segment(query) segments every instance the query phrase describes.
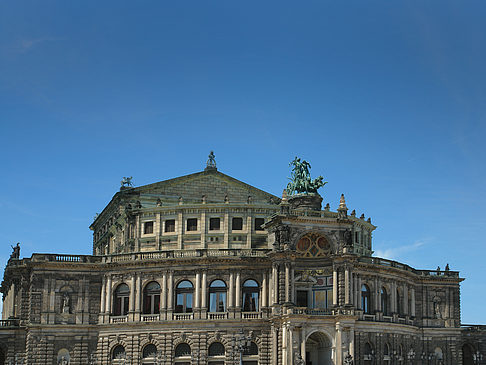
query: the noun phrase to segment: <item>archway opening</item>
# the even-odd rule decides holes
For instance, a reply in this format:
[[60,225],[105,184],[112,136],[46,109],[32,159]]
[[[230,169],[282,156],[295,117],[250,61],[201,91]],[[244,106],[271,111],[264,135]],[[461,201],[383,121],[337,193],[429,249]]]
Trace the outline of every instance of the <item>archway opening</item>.
[[321,332],[314,332],[307,338],[306,343],[306,355],[305,357],[306,365],[332,365],[332,345],[330,340],[327,335]]
[[5,363],[5,354],[2,349],[1,347],[0,350],[0,365],[4,365]]
[[462,347],[462,360],[463,358],[462,364],[465,365],[474,365],[473,353],[474,351],[471,345],[467,344],[464,344]]

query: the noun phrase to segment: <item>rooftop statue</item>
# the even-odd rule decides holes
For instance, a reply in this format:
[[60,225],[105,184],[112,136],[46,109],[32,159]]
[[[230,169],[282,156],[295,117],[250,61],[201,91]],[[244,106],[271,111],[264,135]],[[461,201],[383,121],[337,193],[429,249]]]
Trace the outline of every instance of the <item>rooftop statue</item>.
[[290,164],[292,167],[292,171],[290,181],[287,186],[287,190],[288,194],[292,195],[297,194],[317,194],[317,190],[324,185],[328,182],[324,182],[322,175],[311,181],[310,173],[309,171],[311,167],[308,162],[297,157],[296,157]]
[[208,157],[206,168],[206,170],[214,170],[217,168],[216,165],[215,156],[213,151],[210,151],[210,153]]
[[132,178],[133,177],[123,177],[121,181],[121,187],[133,187]]

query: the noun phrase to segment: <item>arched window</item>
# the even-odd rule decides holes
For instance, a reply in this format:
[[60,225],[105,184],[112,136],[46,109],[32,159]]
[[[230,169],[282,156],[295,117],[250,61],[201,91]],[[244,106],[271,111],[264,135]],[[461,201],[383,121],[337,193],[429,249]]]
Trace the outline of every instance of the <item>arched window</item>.
[[464,344],[462,348],[462,364],[465,365],[473,365],[474,363],[474,351],[473,347],[469,344]]
[[209,346],[208,351],[208,365],[223,365],[224,363],[225,352],[225,348],[223,344],[219,342],[214,342]]
[[386,343],[384,344],[383,355],[383,360],[384,364],[390,364],[390,347],[388,343]]
[[[68,350],[64,348],[58,351],[57,360],[56,364],[65,365],[69,364],[70,362],[70,354]],[[0,363],[1,364],[3,364],[4,363]]]
[[190,359],[191,354],[191,350],[190,346],[186,343],[181,343],[175,347],[175,358],[177,359],[184,358],[188,358]]
[[402,314],[402,299],[400,293],[400,292],[397,288],[396,295],[396,311],[398,314]]
[[434,351],[435,358],[438,360],[438,364],[439,362],[439,361],[443,360],[443,353],[441,348],[440,347],[436,347]]
[[177,285],[176,290],[176,302],[175,313],[192,313],[193,309],[193,290],[194,292],[193,284],[187,280],[183,280]]
[[403,365],[404,363],[404,358],[403,347],[400,343],[398,351],[398,363],[399,365]]
[[[112,359],[115,360],[121,360],[126,359],[126,354],[125,349],[122,345],[118,345],[113,349],[112,354]],[[116,363],[118,363],[117,361]]]
[[160,307],[160,295],[161,289],[159,283],[152,281],[145,286],[143,300],[143,314],[158,314]]
[[389,315],[389,311],[388,296],[386,289],[383,287],[382,286],[381,293],[381,310],[382,308],[383,315]]
[[243,350],[243,364],[246,365],[257,365],[258,363],[258,356],[259,352],[257,344],[254,342],[250,342],[249,346]]
[[365,284],[363,284],[361,290],[361,308],[365,314],[370,314],[371,311],[370,306],[370,291],[369,287]]
[[147,344],[143,349],[142,354],[142,358],[145,359],[155,359],[157,355],[157,349],[155,345],[153,344]]
[[243,311],[248,312],[253,312],[258,311],[259,295],[259,287],[258,283],[254,280],[249,279],[245,281],[243,285]]
[[129,299],[130,291],[128,285],[122,282],[116,289],[114,293],[114,315],[116,316],[127,315],[129,307]]
[[374,351],[372,345],[368,342],[366,342],[364,348],[364,363],[368,365],[373,363],[374,358]]
[[215,280],[210,284],[209,293],[209,312],[226,312],[226,285],[224,281],[220,280]]

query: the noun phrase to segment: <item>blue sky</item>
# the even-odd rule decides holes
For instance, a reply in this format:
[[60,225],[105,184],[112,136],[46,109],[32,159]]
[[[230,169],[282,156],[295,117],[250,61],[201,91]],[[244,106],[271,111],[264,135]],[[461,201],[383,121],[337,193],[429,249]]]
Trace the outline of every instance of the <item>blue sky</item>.
[[170,1],[91,1],[75,2],[49,1],[0,2],[0,161],[2,168],[0,198],[0,261],[5,263],[15,242],[21,242],[22,257],[37,252],[91,253],[92,237],[88,228],[95,213],[101,211],[117,190],[122,176],[132,176],[136,186],[203,170],[209,150],[214,149],[220,171],[279,196],[290,174],[288,163],[297,155],[311,162],[313,176],[322,174],[329,183],[320,192],[335,210],[341,193],[345,194],[349,208],[370,217],[378,227],[374,236],[374,249],[381,256],[401,261],[417,268],[431,269],[448,264],[466,278],[461,287],[463,323],[486,323],[482,302],[486,300],[485,268],[486,138],[486,5],[480,1],[350,1],[345,4],[327,1],[286,2]]

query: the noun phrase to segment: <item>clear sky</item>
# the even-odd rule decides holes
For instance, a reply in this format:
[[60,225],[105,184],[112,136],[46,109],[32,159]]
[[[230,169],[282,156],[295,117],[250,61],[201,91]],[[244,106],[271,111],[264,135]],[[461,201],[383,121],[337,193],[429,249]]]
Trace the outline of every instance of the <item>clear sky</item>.
[[486,323],[485,245],[486,167],[486,3],[482,1],[267,1],[44,1],[1,1],[0,8],[0,261],[6,263],[13,244],[21,241],[21,255],[28,258],[34,252],[91,253],[92,234],[88,228],[96,212],[100,212],[118,189],[121,177],[130,175],[137,186],[203,170],[209,150],[214,149],[219,171],[279,196],[290,174],[288,163],[297,155],[311,162],[313,177],[322,174],[329,183],[320,192],[335,211],[341,193],[345,193],[348,207],[366,215],[378,226],[373,238],[376,255],[401,261],[424,270],[447,264],[466,278],[461,287],[463,323]]

